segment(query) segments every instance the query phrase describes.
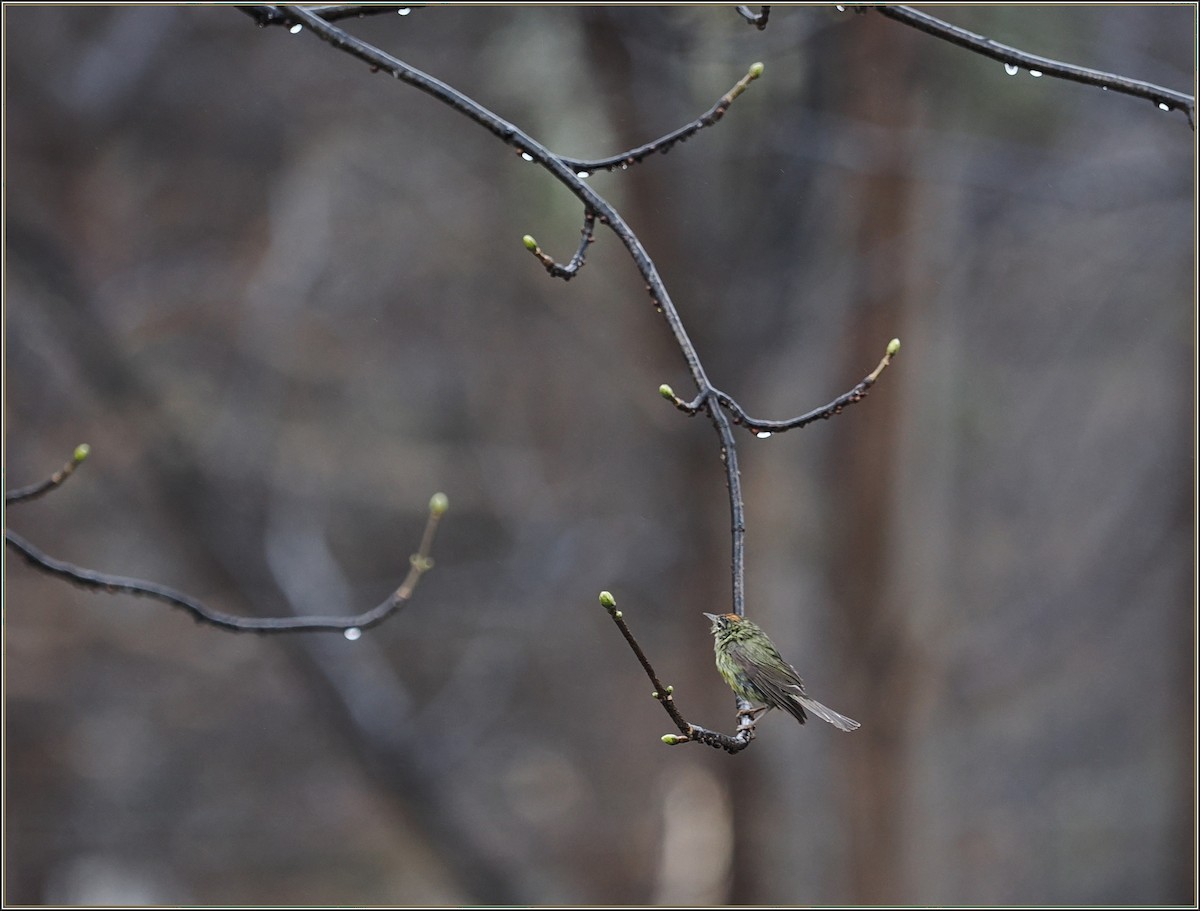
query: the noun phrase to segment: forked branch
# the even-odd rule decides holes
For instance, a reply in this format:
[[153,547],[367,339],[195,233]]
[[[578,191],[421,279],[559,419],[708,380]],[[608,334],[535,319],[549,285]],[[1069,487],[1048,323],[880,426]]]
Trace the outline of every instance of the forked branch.
[[689,742],[699,742],[735,754],[749,746],[755,735],[755,714],[750,703],[738,698],[739,725],[737,734],[729,735],[689,723],[682,715],[675,702],[673,687],[663,684],[624,619],[623,612],[617,609],[615,599],[607,590],[599,594],[599,602],[606,609],[643,668],[654,688],[652,696],[665,710],[681,734],[663,734],[662,741],[669,746]]

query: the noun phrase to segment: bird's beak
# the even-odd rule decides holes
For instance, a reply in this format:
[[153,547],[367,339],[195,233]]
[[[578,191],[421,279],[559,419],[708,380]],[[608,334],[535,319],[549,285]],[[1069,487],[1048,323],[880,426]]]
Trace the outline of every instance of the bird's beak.
[[715,622],[719,619],[719,616],[711,613],[703,612],[703,615],[709,619],[710,621]]

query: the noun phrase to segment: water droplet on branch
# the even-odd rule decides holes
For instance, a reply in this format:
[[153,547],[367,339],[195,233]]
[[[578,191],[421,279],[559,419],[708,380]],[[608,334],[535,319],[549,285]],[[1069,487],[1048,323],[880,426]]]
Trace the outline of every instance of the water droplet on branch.
[[350,641],[357,641],[362,635],[362,629],[355,627],[345,629],[344,634],[345,638]]
[[1006,73],[1011,76],[1011,75],[1015,75],[1019,72],[1019,68],[1016,64],[1006,63],[1004,68]]
[[531,162],[534,160],[533,156],[526,152],[522,152],[521,157],[526,161]]
[[298,34],[303,28],[302,24],[296,23],[298,24],[293,25],[289,30],[291,34]]

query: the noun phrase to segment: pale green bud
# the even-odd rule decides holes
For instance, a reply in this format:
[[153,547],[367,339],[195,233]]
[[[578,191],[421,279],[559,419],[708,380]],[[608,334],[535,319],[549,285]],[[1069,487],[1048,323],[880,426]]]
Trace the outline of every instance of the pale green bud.
[[448,498],[444,493],[438,492],[433,495],[429,504],[429,509],[432,515],[441,516],[448,510],[449,503]]
[[74,451],[73,457],[75,462],[79,463],[85,460],[90,453],[90,446],[85,443],[77,445]]
[[893,338],[889,343],[886,350],[887,356],[895,356],[900,349],[901,345],[899,338]]

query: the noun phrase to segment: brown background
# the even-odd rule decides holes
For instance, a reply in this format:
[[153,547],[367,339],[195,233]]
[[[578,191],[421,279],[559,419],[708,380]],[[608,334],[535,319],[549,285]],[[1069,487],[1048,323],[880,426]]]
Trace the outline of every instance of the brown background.
[[[874,15],[777,6],[764,33],[722,8],[432,8],[350,24],[350,29],[467,93],[562,154],[599,157],[653,138],[701,113],[759,59],[767,69],[718,126],[630,171],[590,179],[628,219],[657,263],[713,380],[758,417],[792,417],[850,388],[899,335],[904,351],[869,399],[833,421],[765,441],[739,435],[748,517],[748,607],[802,671],[814,695],[864,723],[854,735],[772,714],[743,755],[659,743],[669,724],[595,594],[612,590],[690,718],[730,730],[733,703],[713,669],[705,612],[728,606],[728,506],[712,428],[661,401],[658,384],[689,390],[684,364],[615,239],[601,229],[583,273],[568,284],[549,279],[520,243],[526,232],[564,261],[578,241],[580,207],[556,182],[458,114],[302,34],[260,29],[237,10],[199,7],[33,8],[6,6],[6,484],[43,478],[86,440],[93,458],[53,497],[9,511],[8,523],[57,556],[106,571],[160,580],[236,613],[354,612],[379,602],[401,577],[435,489],[452,501],[430,574],[407,613],[352,643],[336,635],[270,638],[224,634],[155,603],[79,591],[6,560],[6,901],[26,903],[1185,903],[1193,901],[1194,148],[1184,116],[1123,95],[1020,73]],[[1031,51],[1193,92],[1194,7],[938,8],[945,19]]]

